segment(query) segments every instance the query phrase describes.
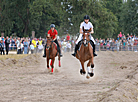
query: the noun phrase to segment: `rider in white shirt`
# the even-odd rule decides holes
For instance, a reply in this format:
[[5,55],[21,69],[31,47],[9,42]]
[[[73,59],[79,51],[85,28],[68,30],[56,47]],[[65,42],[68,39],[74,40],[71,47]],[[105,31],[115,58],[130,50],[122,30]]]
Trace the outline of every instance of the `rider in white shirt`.
[[[80,34],[78,40],[77,39],[76,44],[74,54],[72,54],[75,58],[77,51],[79,48],[80,43],[83,38],[83,37],[82,34],[83,36],[83,32],[82,28],[84,27],[85,30],[89,30],[91,27],[91,32],[89,33],[93,34],[94,33],[93,28],[93,26],[91,22],[89,22],[90,19],[88,15],[85,15],[84,18],[84,23],[83,21],[80,25]],[[94,56],[97,56],[97,54],[95,54],[95,45],[96,43],[93,37],[91,35],[90,37],[90,42],[93,48],[93,52]]]

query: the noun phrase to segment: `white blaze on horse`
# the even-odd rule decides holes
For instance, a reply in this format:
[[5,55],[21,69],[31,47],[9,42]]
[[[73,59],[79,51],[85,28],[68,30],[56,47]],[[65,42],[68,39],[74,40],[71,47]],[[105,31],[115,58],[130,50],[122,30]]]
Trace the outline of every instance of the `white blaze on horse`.
[[84,28],[83,26],[83,40],[82,38],[81,43],[80,50],[77,51],[76,58],[79,59],[80,63],[81,63],[80,68],[80,72],[81,74],[85,74],[86,72],[84,67],[84,63],[87,61],[89,61],[87,64],[87,74],[86,78],[90,78],[90,77],[94,76],[93,67],[94,69],[94,63],[93,62],[94,58],[92,45],[90,44],[90,40],[89,35],[90,37],[91,27],[87,32]]

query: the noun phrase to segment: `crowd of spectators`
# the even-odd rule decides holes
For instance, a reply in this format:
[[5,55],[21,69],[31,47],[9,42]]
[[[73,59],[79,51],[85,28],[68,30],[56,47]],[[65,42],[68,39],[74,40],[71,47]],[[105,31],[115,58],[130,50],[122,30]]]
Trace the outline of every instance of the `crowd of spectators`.
[[17,54],[28,54],[30,50],[31,54],[36,53],[41,53],[43,49],[43,45],[45,44],[45,40],[40,38],[39,39],[35,38],[31,38],[25,37],[27,38],[23,37],[24,38],[16,37],[12,37],[11,35],[9,39],[8,35],[5,39],[2,35],[0,38],[0,52],[1,52],[0,54],[3,55],[1,54],[5,55],[5,51],[6,51],[6,55],[8,55],[8,52],[12,50],[13,51],[17,51]]
[[[3,55],[1,54],[5,55],[5,51],[8,56],[8,52],[12,50],[17,51],[17,54],[28,54],[30,50],[30,52],[31,54],[36,53],[41,53],[44,47],[45,43],[45,39],[39,38],[28,38],[22,37],[24,38],[16,37],[12,37],[11,35],[9,39],[8,35],[5,39],[2,35],[0,38],[0,54]],[[112,38],[102,39],[95,39],[96,43],[96,50],[99,51],[99,50],[104,51],[109,51],[107,50],[116,51],[133,51],[137,52],[138,50],[138,36],[132,35],[126,34],[128,35],[123,34],[120,32],[117,37],[116,39]],[[70,37],[70,36],[68,33],[67,36],[62,38],[59,38],[58,36],[58,41],[61,47],[62,51],[66,52],[73,51],[74,51],[75,41],[78,39],[72,39],[75,37]]]
[[109,50],[116,51],[114,50],[119,51],[133,51],[137,52],[138,50],[138,36],[133,35],[131,34],[132,35],[126,34],[128,35],[122,34],[121,31],[119,35],[118,33],[117,39],[112,38],[102,39],[101,38],[99,39],[97,38],[96,40],[97,50]]

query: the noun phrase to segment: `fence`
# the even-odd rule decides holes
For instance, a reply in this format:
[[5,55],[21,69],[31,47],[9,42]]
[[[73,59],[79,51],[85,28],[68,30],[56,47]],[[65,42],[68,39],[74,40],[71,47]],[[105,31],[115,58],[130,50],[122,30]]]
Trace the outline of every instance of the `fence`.
[[100,46],[102,45],[96,45],[96,51],[138,51],[138,45],[132,45],[134,46],[129,45],[125,45],[125,46],[122,45],[118,46],[116,45],[108,47],[109,46],[104,45]]
[[[138,45],[132,45],[134,46],[128,45],[124,46],[122,45],[118,46],[116,45],[108,47],[109,46],[104,45],[100,46],[102,45],[96,45],[96,51],[138,51]],[[9,49],[9,51],[16,51],[17,49],[17,47],[15,46],[10,46]],[[72,51],[75,49],[73,48],[70,50]]]

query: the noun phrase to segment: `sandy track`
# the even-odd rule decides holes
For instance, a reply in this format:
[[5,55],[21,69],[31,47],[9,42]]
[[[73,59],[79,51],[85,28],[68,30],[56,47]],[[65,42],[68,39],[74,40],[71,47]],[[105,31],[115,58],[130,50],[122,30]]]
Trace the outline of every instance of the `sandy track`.
[[46,64],[45,60],[41,56],[43,55],[31,55],[28,57],[15,62],[11,65],[7,65],[0,68],[0,91],[1,89],[0,96],[0,102],[137,102],[138,100],[138,53],[130,52],[99,52],[97,58],[96,56],[94,61],[95,65],[95,76],[87,80],[86,77],[79,74],[79,62],[76,58],[72,57],[70,53],[64,53],[64,57],[62,59],[62,67],[59,68],[57,64],[58,62],[56,58],[54,74],[50,74],[46,68]]

